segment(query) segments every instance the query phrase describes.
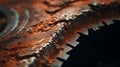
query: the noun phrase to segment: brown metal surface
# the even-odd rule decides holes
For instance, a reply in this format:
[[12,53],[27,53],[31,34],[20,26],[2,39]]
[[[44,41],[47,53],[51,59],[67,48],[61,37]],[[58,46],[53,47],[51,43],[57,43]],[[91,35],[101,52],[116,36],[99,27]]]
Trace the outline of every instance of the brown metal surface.
[[[52,67],[50,66],[56,67],[60,67],[62,63],[60,60],[60,58],[65,60],[70,56],[66,54],[66,53],[71,50],[70,45],[74,47],[79,43],[75,40],[80,36],[76,33],[79,32],[83,34],[88,35],[88,29],[93,28],[94,30],[98,30],[100,28],[97,26],[104,26],[103,21],[107,24],[112,24],[111,20],[114,19],[119,18],[120,14],[119,12],[120,10],[119,5],[120,7],[120,1],[118,0],[16,0],[18,1],[12,0],[1,0],[0,4],[1,10],[5,10],[5,8],[10,10],[12,9],[13,10],[19,14],[19,18],[15,19],[15,20],[19,22],[13,30],[11,29],[16,25],[11,25],[10,29],[6,30],[6,28],[2,29],[9,32],[7,33],[9,34],[3,34],[0,39],[0,67]],[[0,17],[0,25],[1,27],[2,20]],[[8,24],[10,24],[8,19],[6,19]],[[14,16],[12,16],[11,19],[14,19]],[[1,33],[3,33],[0,28]],[[65,44],[69,44],[69,46],[67,45]],[[6,13],[8,12],[9,13],[7,10]],[[6,22],[6,21],[2,21],[4,22]],[[58,58],[57,60],[55,59]]]

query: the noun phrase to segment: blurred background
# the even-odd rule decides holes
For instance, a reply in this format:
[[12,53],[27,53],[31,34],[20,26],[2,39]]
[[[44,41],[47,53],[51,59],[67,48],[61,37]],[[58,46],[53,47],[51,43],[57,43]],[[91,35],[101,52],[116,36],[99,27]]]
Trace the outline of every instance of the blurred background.
[[89,31],[89,35],[87,35],[89,36],[83,35],[77,40],[81,43],[67,54],[70,54],[70,56],[67,61],[65,61],[62,67],[120,67],[120,21],[115,20],[113,21],[117,23],[107,26],[107,25],[103,27],[101,27],[101,29],[97,31],[96,32],[91,29]]

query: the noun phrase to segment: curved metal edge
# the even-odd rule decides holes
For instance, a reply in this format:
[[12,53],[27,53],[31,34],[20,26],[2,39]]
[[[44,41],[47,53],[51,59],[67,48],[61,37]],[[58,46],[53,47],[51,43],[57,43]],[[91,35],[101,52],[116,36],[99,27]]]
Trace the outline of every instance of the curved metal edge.
[[1,8],[0,6],[0,11],[6,15],[7,19],[7,24],[5,28],[0,34],[0,39],[2,39],[6,36],[16,28],[19,22],[19,15],[14,9],[2,6]]

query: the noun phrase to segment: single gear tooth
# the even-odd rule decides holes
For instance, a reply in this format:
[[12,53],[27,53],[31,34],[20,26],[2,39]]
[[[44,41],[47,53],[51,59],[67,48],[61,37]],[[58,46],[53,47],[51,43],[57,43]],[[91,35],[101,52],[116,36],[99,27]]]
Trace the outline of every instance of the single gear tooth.
[[64,53],[60,53],[58,56],[58,58],[60,58],[64,60],[67,60],[70,55],[68,55],[63,52]]
[[84,30],[79,33],[81,33],[85,35],[89,35],[89,34],[88,30]]
[[79,42],[72,40],[72,41],[68,43],[70,45],[74,47],[78,45],[79,43]]
[[80,43],[76,41],[80,36],[80,34],[76,34],[76,36],[70,41],[66,43],[70,45],[74,47],[75,47]]
[[57,59],[56,58],[55,63],[50,67],[62,67],[63,62]]
[[104,22],[108,25],[110,25],[114,23],[112,20],[104,20]]

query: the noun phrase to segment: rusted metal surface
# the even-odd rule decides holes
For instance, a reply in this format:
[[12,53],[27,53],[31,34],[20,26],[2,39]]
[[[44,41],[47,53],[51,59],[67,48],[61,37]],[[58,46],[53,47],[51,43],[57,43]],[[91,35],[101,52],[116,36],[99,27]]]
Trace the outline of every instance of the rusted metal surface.
[[100,26],[104,26],[103,21],[108,25],[113,23],[111,20],[120,18],[120,12],[119,14],[120,8],[120,1],[118,0],[23,0],[16,0],[18,1],[12,0],[1,0],[0,5],[0,15],[1,15],[0,19],[0,23],[2,23],[2,16],[5,20],[3,25],[6,24],[6,26],[4,27],[0,27],[0,54],[0,66],[3,67],[53,67],[60,67],[62,63],[60,59],[66,60],[69,56],[70,55],[65,54],[73,48],[69,47],[71,46],[75,47],[78,44],[77,39],[80,35],[77,34],[77,32],[87,35],[89,34],[88,29],[93,28],[94,31],[99,30]]

